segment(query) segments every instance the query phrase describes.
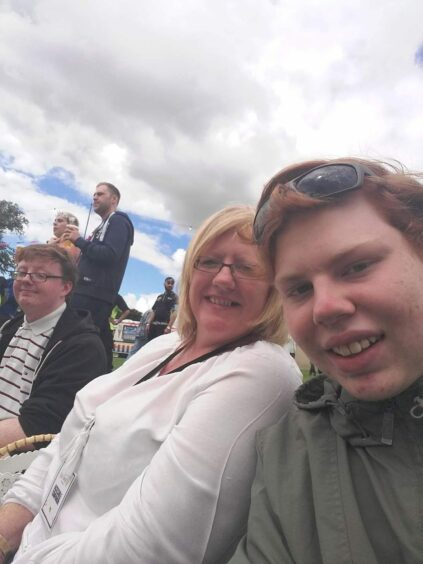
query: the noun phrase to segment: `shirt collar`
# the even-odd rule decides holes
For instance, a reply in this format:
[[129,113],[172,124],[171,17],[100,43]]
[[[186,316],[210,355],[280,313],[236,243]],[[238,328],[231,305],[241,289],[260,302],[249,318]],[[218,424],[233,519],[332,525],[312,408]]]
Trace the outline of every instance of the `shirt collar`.
[[57,309],[45,316],[32,322],[28,322],[26,316],[24,318],[23,328],[30,328],[34,335],[38,335],[50,329],[55,326],[66,308],[66,304],[64,301]]

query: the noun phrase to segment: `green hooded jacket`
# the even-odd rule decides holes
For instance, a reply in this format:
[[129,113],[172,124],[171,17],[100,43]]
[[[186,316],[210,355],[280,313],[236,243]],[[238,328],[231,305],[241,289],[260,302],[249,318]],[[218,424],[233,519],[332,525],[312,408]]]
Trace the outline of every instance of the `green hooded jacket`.
[[423,562],[423,379],[419,380],[403,393],[389,400],[377,402],[367,402],[356,400],[337,384],[322,375],[297,389],[295,406],[280,422],[258,435],[258,469],[252,492],[252,499],[247,534],[241,542],[230,564],[415,564]]

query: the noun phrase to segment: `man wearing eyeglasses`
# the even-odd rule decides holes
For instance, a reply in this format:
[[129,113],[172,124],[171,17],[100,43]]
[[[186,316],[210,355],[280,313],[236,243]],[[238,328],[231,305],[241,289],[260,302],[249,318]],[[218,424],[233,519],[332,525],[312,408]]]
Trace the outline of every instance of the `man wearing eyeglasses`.
[[17,267],[13,275],[14,281],[13,290],[17,301],[23,313],[5,323],[0,330],[0,447],[29,435],[59,432],[65,418],[72,406],[76,392],[93,379],[106,371],[106,354],[97,329],[94,325],[88,312],[79,312],[69,308],[66,302],[77,280],[77,272],[72,260],[66,251],[54,245],[32,245],[18,249],[16,257]]
[[396,166],[359,159],[305,162],[280,171],[266,186],[258,206],[255,221],[255,235],[272,264],[289,332],[315,365],[325,374],[311,379],[297,390],[293,409],[277,425],[259,434],[257,475],[253,487],[247,533],[230,564],[416,564],[423,561],[423,187],[419,175],[413,175]]

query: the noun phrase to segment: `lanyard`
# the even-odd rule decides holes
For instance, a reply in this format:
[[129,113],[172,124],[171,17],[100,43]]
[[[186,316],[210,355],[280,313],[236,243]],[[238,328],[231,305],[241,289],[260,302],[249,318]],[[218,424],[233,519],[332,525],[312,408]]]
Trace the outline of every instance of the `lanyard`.
[[[176,368],[168,373],[170,374],[181,371],[193,364],[203,362],[208,359],[228,351],[234,350],[237,347],[246,345],[256,341],[257,339],[253,334],[249,334],[229,343],[224,344],[209,352],[197,357],[177,368]],[[184,346],[178,348],[168,356],[148,373],[133,385],[137,385],[151,378],[157,373],[171,360],[185,348]]]

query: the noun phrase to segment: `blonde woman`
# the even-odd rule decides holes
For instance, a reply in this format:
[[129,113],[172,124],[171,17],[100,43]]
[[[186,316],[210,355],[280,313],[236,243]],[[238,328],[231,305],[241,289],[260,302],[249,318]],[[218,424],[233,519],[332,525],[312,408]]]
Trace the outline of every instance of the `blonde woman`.
[[79,222],[76,216],[69,212],[61,211],[57,213],[53,223],[53,236],[46,242],[49,244],[56,244],[66,250],[74,260],[76,262],[80,256],[80,251],[69,239],[65,239],[64,235],[67,225],[72,225],[79,226]]
[[10,492],[0,513],[0,532],[12,550],[23,540],[14,561],[19,564],[35,562],[68,564],[78,562],[125,564],[135,563],[198,564],[225,564],[245,529],[256,458],[254,440],[257,431],[275,421],[288,409],[295,389],[300,382],[299,369],[281,346],[285,337],[278,296],[269,281],[269,274],[252,240],[253,210],[244,206],[234,206],[220,211],[206,221],[198,231],[187,252],[182,274],[177,331],[153,339],[119,369],[83,389],[58,438],[40,456]]

